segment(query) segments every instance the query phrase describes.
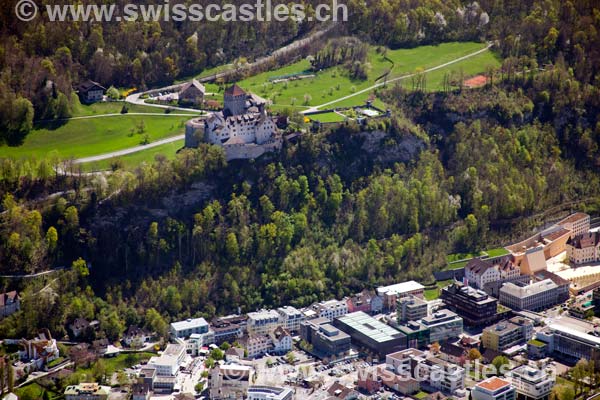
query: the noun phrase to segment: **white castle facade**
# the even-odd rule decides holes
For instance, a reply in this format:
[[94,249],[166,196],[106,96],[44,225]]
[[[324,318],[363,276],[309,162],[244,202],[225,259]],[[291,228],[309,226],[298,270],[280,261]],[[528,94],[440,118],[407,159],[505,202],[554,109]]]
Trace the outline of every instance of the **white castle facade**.
[[224,92],[224,109],[220,112],[213,113],[206,118],[198,118],[188,121],[186,125],[185,142],[185,147],[198,147],[200,142],[204,142],[222,146],[228,160],[234,159],[255,158],[269,151],[275,151],[281,148],[282,140],[281,135],[274,120],[268,116],[265,106],[266,101],[258,96],[246,92],[235,84]]

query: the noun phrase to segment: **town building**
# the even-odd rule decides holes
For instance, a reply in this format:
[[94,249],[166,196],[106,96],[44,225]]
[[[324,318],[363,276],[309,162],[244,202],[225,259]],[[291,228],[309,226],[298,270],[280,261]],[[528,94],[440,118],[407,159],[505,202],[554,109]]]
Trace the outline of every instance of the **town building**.
[[249,386],[247,394],[247,400],[292,400],[294,397],[294,393],[291,388],[287,388],[268,386],[260,386]]
[[343,385],[339,382],[334,382],[330,387],[325,390],[329,396],[325,398],[328,400],[355,400],[359,399],[360,394],[351,387]]
[[396,392],[406,396],[409,396],[420,391],[420,382],[409,374],[407,375],[399,375],[383,366],[378,366],[377,369],[379,379],[383,385]]
[[406,336],[407,340],[407,348],[415,348],[419,349],[424,348],[430,344],[430,329],[418,321],[409,321],[406,323],[401,325],[397,325],[396,328]]
[[571,237],[567,242],[566,246],[567,250],[567,254],[571,263],[576,264],[592,263],[600,261],[600,232],[596,231],[591,232],[586,232],[576,236]]
[[467,351],[464,347],[446,341],[441,343],[440,350],[439,354],[437,356],[441,359],[450,363],[459,365],[463,365],[466,361]]
[[330,358],[328,357],[338,358],[345,355],[349,352],[351,345],[351,336],[331,324],[331,321],[325,318],[318,318],[301,322],[301,331],[300,329],[301,338],[312,347],[312,353],[318,357],[323,358]]
[[20,360],[27,361],[31,367],[32,370],[40,369],[49,362],[56,359],[60,356],[56,340],[52,338],[52,337],[48,329],[42,329],[35,338],[30,340],[22,339],[18,342],[21,349],[18,352]]
[[534,368],[528,365],[524,365],[511,370],[512,379],[512,383],[516,390],[518,398],[522,398],[528,400],[535,400],[548,399],[551,392],[555,384],[555,377],[549,374],[543,369]]
[[397,299],[397,319],[398,325],[408,321],[416,321],[427,316],[428,314],[428,303],[421,298],[411,295],[407,296]]
[[587,318],[595,315],[595,306],[593,301],[588,298],[583,299],[579,300],[569,306],[568,311],[569,309],[569,315],[576,318],[583,319],[587,319]]
[[99,325],[99,321],[96,320],[90,321],[84,318],[75,318],[71,324],[70,323],[68,327],[71,333],[71,337],[76,339],[82,337],[93,337],[93,332],[97,329]]
[[187,338],[193,334],[204,334],[209,332],[209,326],[207,322],[204,318],[197,318],[191,319],[192,318],[181,321],[170,323],[170,329],[171,335],[175,338]]
[[280,316],[278,312],[274,310],[259,310],[261,311],[252,312],[248,313],[247,328],[248,334],[253,335],[265,335],[275,330],[280,324]]
[[336,318],[348,314],[348,303],[344,300],[339,300],[331,299],[333,300],[324,301],[314,304],[310,307],[312,311],[314,311],[317,318],[325,318],[332,321]]
[[146,383],[133,383],[131,392],[132,396],[131,400],[149,400],[152,393],[152,386]]
[[333,321],[333,325],[350,335],[353,342],[357,345],[365,348],[378,355],[383,356],[389,353],[398,351],[406,348],[407,344],[407,340],[405,335],[399,331],[385,324],[363,312],[357,312],[338,317]]
[[181,87],[178,93],[178,97],[179,103],[189,104],[194,105],[202,105],[204,101],[204,97],[206,92],[204,85],[195,79],[191,80],[193,81],[188,82]]
[[304,314],[300,311],[294,307],[290,306],[283,306],[285,307],[280,307],[276,310],[280,317],[280,325],[290,332],[300,332],[300,324],[305,318]]
[[87,80],[79,85],[78,90],[78,94],[80,99],[82,103],[93,103],[98,101],[102,101],[107,89],[98,83],[91,80]]
[[239,158],[256,158],[268,151],[275,151],[280,149],[282,144],[282,138],[274,120],[266,114],[266,101],[258,96],[246,92],[235,84],[225,90],[224,97],[224,111],[212,113],[209,117],[192,119],[186,123],[185,136],[185,147],[198,147],[200,141],[224,147],[227,160]]
[[551,279],[543,279],[543,280],[526,285],[514,283],[505,283],[500,290],[499,300],[501,304],[513,309],[518,310],[541,311],[566,301],[569,297],[569,293],[568,286],[558,285]]
[[360,311],[362,311],[368,314],[375,314],[381,312],[383,308],[383,299],[375,294],[375,293],[368,290],[363,290],[362,292],[358,293],[353,296],[347,298],[347,305],[349,313]]
[[265,335],[255,335],[243,338],[239,341],[244,347],[246,349],[248,358],[254,358],[268,354],[282,355],[292,350],[292,338],[289,332],[280,326],[274,330]]
[[231,363],[238,363],[245,358],[245,353],[244,349],[237,347],[231,347],[225,351],[225,358],[226,362]]
[[11,291],[0,294],[0,318],[4,318],[15,313],[20,310],[20,296],[17,291]]
[[191,334],[185,342],[186,348],[187,353],[193,356],[198,356],[205,347],[215,343],[214,332],[210,330],[206,333],[200,334],[195,333]]
[[248,317],[245,315],[229,315],[229,316],[214,318],[210,325],[210,330],[213,331],[215,343],[219,345],[224,342],[228,342],[230,343],[234,342],[243,336],[247,329],[247,321]]
[[533,323],[531,320],[521,317],[515,317],[510,320],[505,320],[484,329],[482,335],[482,344],[484,348],[489,348],[493,350],[501,352],[511,347],[523,342],[523,343],[531,339],[533,335]]
[[387,286],[383,286],[376,289],[376,294],[383,299],[383,308],[387,310],[396,310],[396,302],[398,298],[409,295],[413,295],[420,298],[423,298],[424,292],[424,286],[415,281],[409,281],[400,283]]
[[467,281],[467,285],[483,290],[486,284],[502,280],[508,280],[516,278],[521,275],[520,269],[516,266],[513,263],[510,256],[505,256],[491,260],[485,260],[478,258],[474,258],[469,261],[465,267],[465,277]]
[[130,325],[123,337],[123,342],[126,346],[136,348],[140,348],[152,338],[152,334],[144,329],[134,325]]
[[457,282],[442,289],[440,297],[447,308],[455,312],[463,318],[465,324],[469,326],[479,326],[488,325],[498,320],[498,301],[483,291],[475,289]]
[[449,310],[443,309],[437,311],[431,315],[421,319],[420,323],[427,329],[429,330],[429,343],[439,342],[438,343],[451,338],[458,338],[463,332],[463,319],[455,313]]
[[570,237],[572,238],[589,232],[590,228],[590,224],[591,220],[590,215],[582,212],[579,212],[572,214],[555,224],[569,230],[571,232]]
[[65,400],[107,400],[110,393],[110,387],[106,386],[101,386],[97,383],[79,383],[81,384],[67,386],[64,392]]
[[254,373],[253,369],[247,366],[232,364],[226,365],[218,365],[211,370],[208,381],[209,395],[210,399],[216,400],[227,399],[242,399],[246,397],[248,392],[249,386],[253,379]]
[[473,400],[515,400],[516,396],[516,391],[509,381],[496,377],[491,377],[476,384],[471,393]]
[[594,329],[583,329],[574,324],[567,325],[567,321],[563,323],[555,323],[550,325],[543,331],[537,332],[536,336],[536,340],[546,343],[546,355],[555,357],[570,362],[574,363],[581,359],[593,360],[600,363],[600,337],[590,333]]
[[186,346],[179,344],[168,344],[160,356],[151,357],[147,365],[156,369],[156,376],[175,376],[178,372],[186,357]]

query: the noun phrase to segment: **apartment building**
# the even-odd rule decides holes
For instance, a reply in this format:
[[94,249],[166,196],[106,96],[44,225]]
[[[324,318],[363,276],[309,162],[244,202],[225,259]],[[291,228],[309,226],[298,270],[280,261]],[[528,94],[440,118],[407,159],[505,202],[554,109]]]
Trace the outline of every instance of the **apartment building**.
[[274,310],[266,310],[262,310],[248,313],[247,328],[248,334],[253,335],[265,335],[275,330],[280,324],[280,316],[278,312]]
[[500,303],[510,308],[518,310],[541,311],[566,301],[569,297],[568,285],[558,285],[551,279],[545,279],[527,285],[516,283],[507,283],[502,286],[499,297]]
[[333,300],[324,301],[316,303],[311,306],[312,311],[314,311],[317,318],[325,318],[332,322],[336,318],[348,314],[348,303],[344,300],[339,300],[331,299]]
[[555,378],[547,373],[545,370],[531,367],[527,365],[523,365],[511,371],[513,384],[519,397],[523,397],[529,400],[534,400],[547,399],[549,396],[555,384]]
[[472,400],[515,400],[516,396],[516,391],[509,381],[495,377],[491,377],[481,382],[477,383],[471,392]]
[[533,322],[527,318],[519,317],[515,317],[510,320],[505,320],[484,329],[482,335],[482,343],[484,348],[501,352],[520,343],[530,340],[533,335]]
[[491,297],[483,291],[475,289],[457,282],[443,289],[440,296],[447,308],[455,312],[463,318],[465,324],[471,326],[478,326],[487,325],[498,320],[497,299]]
[[416,321],[427,316],[428,314],[428,303],[424,300],[418,297],[411,295],[397,299],[397,319],[398,325],[408,321]]
[[247,323],[248,317],[244,315],[230,315],[228,316],[215,318],[211,321],[210,330],[214,332],[214,339],[216,344],[220,344],[224,342],[229,342],[231,343],[239,339],[247,331]]
[[300,332],[300,323],[306,319],[303,313],[294,307],[290,306],[283,306],[285,307],[280,307],[276,310],[280,317],[280,325],[290,332]]
[[427,329],[429,330],[429,343],[440,342],[452,338],[458,338],[463,332],[463,319],[455,313],[449,310],[443,309],[445,310],[439,310],[431,315],[421,319],[420,323]]

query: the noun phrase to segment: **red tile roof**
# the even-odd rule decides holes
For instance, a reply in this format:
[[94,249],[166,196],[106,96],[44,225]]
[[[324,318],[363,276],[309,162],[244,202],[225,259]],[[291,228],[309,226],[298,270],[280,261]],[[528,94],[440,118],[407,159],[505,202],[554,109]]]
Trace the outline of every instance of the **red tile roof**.
[[505,386],[510,385],[510,383],[509,382],[502,379],[495,377],[493,377],[488,379],[477,384],[480,387],[491,391],[495,391]]
[[243,89],[236,84],[233,84],[233,85],[225,90],[225,94],[227,95],[238,96],[245,95],[246,93]]

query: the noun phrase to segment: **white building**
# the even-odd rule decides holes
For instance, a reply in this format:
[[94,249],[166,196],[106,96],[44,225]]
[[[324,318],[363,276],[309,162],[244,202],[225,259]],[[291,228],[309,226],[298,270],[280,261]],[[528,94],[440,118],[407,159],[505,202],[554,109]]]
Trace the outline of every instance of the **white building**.
[[522,395],[531,400],[536,400],[548,397],[552,390],[555,384],[555,378],[552,376],[547,374],[546,371],[524,365],[511,371],[512,377],[512,382],[518,394]]
[[471,392],[473,400],[514,400],[516,396],[514,387],[506,380],[495,377],[491,377],[481,382],[477,383]]
[[157,376],[176,376],[180,367],[184,361],[186,356],[186,348],[184,345],[176,344],[168,344],[163,353],[159,356],[151,357],[148,363],[148,365],[155,368]]
[[282,327],[277,327],[275,330],[270,332],[266,335],[256,335],[245,338],[242,342],[247,352],[247,358],[254,358],[268,354],[274,354],[281,355],[291,351],[293,342],[290,333]]
[[252,367],[233,364],[227,365],[220,365],[213,368],[209,377],[209,395],[210,399],[242,399],[246,397],[248,393],[249,383],[252,381],[254,373]]
[[495,282],[501,280],[510,279],[519,277],[521,273],[519,268],[513,264],[509,257],[504,257],[493,262],[487,260],[483,260],[479,258],[474,258],[468,262],[465,268],[465,277],[467,280],[469,285],[483,290],[486,283]]
[[524,285],[518,282],[514,283],[510,282],[505,284],[500,288],[499,295],[499,299],[500,303],[510,308],[520,310],[541,311],[563,302],[569,297],[569,289],[568,285],[557,285],[553,280],[548,278],[528,285]]
[[294,397],[294,393],[291,388],[286,388],[267,386],[252,386],[248,388],[248,400],[292,400]]
[[300,328],[300,323],[306,319],[303,313],[294,307],[290,306],[283,306],[285,307],[280,307],[276,310],[280,317],[280,325],[290,332],[299,332]]
[[248,318],[247,323],[247,330],[250,335],[265,335],[275,330],[280,324],[280,316],[278,312],[274,310],[259,310],[261,311],[251,312],[247,314]]
[[556,224],[557,225],[570,230],[571,232],[571,238],[580,235],[587,233],[590,229],[590,215],[582,212],[578,212],[570,215]]
[[590,263],[600,261],[600,232],[595,231],[593,232],[587,232],[579,235],[573,236],[566,242],[567,255],[572,263],[577,264]]
[[312,305],[311,308],[316,314],[317,318],[325,318],[331,321],[335,318],[348,314],[348,306],[346,301],[333,299],[334,300],[323,301]]
[[187,353],[193,356],[198,356],[202,348],[215,343],[214,332],[210,331],[203,334],[199,334],[193,333],[195,334],[190,335],[189,339],[185,341]]
[[421,324],[430,330],[430,343],[438,342],[438,343],[451,338],[458,338],[463,332],[463,319],[455,313],[449,310],[443,309],[444,310],[439,310],[432,314],[420,320]]
[[193,334],[201,334],[208,333],[209,329],[209,325],[204,318],[197,318],[191,319],[192,318],[181,321],[170,323],[170,331],[172,336],[176,338],[186,338]]
[[386,309],[396,309],[396,302],[397,298],[409,295],[413,295],[420,298],[423,298],[424,292],[424,286],[415,281],[409,281],[387,286],[383,286],[376,289],[377,295],[383,299],[383,307]]

